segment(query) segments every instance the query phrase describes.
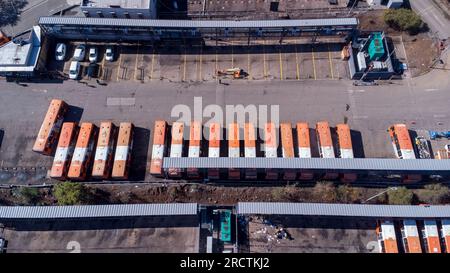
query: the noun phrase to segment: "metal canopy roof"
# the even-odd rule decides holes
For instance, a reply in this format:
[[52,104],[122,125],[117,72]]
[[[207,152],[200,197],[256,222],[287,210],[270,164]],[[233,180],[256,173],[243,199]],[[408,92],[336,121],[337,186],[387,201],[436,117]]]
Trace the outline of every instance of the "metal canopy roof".
[[58,17],[40,17],[39,22],[40,25],[67,25],[90,26],[144,27],[165,28],[250,28],[271,28],[294,27],[321,27],[344,26],[352,26],[356,27],[359,24],[357,18],[338,18],[318,19],[296,20],[271,20],[249,21],[236,21],[226,20],[218,21],[180,20],[164,20],[142,19],[99,18],[87,17]]
[[255,214],[266,215],[292,215],[315,216],[332,216],[341,217],[345,216],[352,217],[367,217],[390,218],[450,218],[450,206],[440,205],[433,206],[393,205],[375,205],[353,204],[335,204],[313,203],[280,203],[258,202],[239,202],[237,208],[237,213],[243,215],[251,215]]
[[95,205],[73,206],[0,206],[0,219],[40,219],[63,218],[89,218],[112,217],[141,216],[158,216],[181,215],[197,215],[197,203],[173,203],[171,204],[142,204],[108,205]]
[[163,161],[163,168],[221,168],[255,168],[264,169],[268,168],[285,169],[333,170],[341,170],[394,171],[443,171],[450,172],[450,160],[422,159],[412,160],[390,159],[358,158],[351,159],[331,158],[238,158],[229,158],[225,157],[215,158],[202,157],[198,158],[175,158],[165,157]]

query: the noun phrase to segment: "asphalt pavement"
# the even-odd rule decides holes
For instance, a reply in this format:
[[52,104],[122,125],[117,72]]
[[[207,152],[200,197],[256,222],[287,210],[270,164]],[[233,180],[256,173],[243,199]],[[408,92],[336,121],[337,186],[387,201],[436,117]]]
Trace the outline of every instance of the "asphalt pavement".
[[436,33],[440,39],[446,39],[450,37],[450,26],[449,15],[446,16],[444,9],[443,11],[434,1],[436,0],[409,0],[412,9],[417,12],[428,25],[432,32]]

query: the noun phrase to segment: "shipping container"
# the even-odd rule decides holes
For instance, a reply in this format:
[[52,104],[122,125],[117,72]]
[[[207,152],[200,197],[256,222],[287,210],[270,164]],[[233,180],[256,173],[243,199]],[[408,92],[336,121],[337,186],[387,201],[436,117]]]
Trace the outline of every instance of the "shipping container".
[[58,139],[65,113],[67,112],[68,107],[66,103],[62,100],[57,99],[53,99],[51,102],[45,117],[38,133],[36,140],[32,149],[35,152],[40,153],[45,155],[49,155],[53,152],[53,148],[54,144]]
[[87,176],[89,167],[93,157],[93,153],[97,134],[97,127],[93,123],[85,122],[81,124],[75,148],[68,173],[68,178],[72,180],[85,180]]
[[78,130],[78,125],[74,122],[67,122],[63,123],[53,162],[50,174],[50,177],[56,179],[60,180],[64,180],[67,178],[67,174],[75,146],[76,138]]
[[[274,122],[269,122],[267,123],[266,123],[264,128],[265,142],[265,147],[264,145],[265,150],[264,153],[266,158],[276,158],[278,157],[277,148],[278,139],[277,134],[277,130]],[[278,179],[278,171],[275,169],[266,169],[266,179],[269,180],[274,180]]]
[[402,225],[401,227],[402,241],[405,253],[422,253],[422,250],[420,242],[419,234],[416,221],[414,220],[409,219],[401,221]]
[[122,122],[119,126],[119,130],[117,140],[116,148],[114,158],[112,173],[112,178],[115,179],[127,180],[129,176],[129,172],[131,161],[131,156],[133,147],[133,143],[134,125],[129,122]]
[[[209,129],[208,150],[208,157],[212,158],[216,158],[220,157],[220,143],[222,134],[221,127],[219,123],[217,123],[213,122],[209,124]],[[220,177],[219,169],[215,168],[209,168],[208,171],[208,178],[211,179],[219,179]]]
[[[252,158],[256,157],[256,131],[254,126],[253,123],[245,123],[244,128],[244,145],[245,147],[244,152],[244,156],[247,158]],[[246,179],[257,179],[257,170],[254,168],[249,168],[251,169],[246,169],[245,176]]]
[[161,177],[163,176],[162,162],[165,155],[166,155],[167,139],[167,122],[163,120],[156,120],[153,131],[153,142],[151,159],[150,168],[150,174],[154,176]]
[[[294,148],[293,139],[292,128],[291,123],[287,122],[280,124],[281,141],[281,145],[282,153],[283,158],[294,158]],[[284,172],[283,179],[286,180],[295,180],[297,175],[297,171],[290,169],[285,169]]]
[[[171,136],[170,157],[177,158],[182,157],[183,155],[183,145],[184,137],[183,139],[184,131],[184,123],[182,122],[174,122],[172,125]],[[181,169],[177,168],[169,168],[168,173],[169,177],[174,178],[181,178],[183,173]]]
[[[354,158],[353,148],[351,136],[350,127],[346,124],[338,124],[336,127],[337,137],[337,141],[339,157],[345,159],[350,159]],[[353,182],[357,180],[357,175],[353,173],[342,173],[340,176],[341,181],[347,183]]]
[[106,121],[108,122],[101,122],[99,132],[94,160],[94,163],[92,173],[92,177],[96,179],[109,179],[111,174],[113,163],[113,157],[116,139],[117,139],[117,128],[112,122]]
[[421,228],[422,233],[424,248],[426,253],[441,253],[441,250],[439,234],[437,224],[438,223],[434,220],[424,220],[423,223],[422,230]]
[[[201,150],[202,130],[202,126],[201,122],[197,121],[192,121],[190,125],[190,133],[189,144],[188,157],[191,158],[197,158],[201,156]],[[187,174],[188,178],[198,179],[200,176],[198,168],[187,168]]]
[[[240,157],[240,129],[238,124],[236,123],[230,123],[228,129],[228,157],[232,158],[236,158]],[[240,169],[232,168],[230,168],[228,172],[228,176],[230,180],[231,179],[235,180],[240,179]]]
[[[316,132],[317,140],[319,151],[320,156],[323,158],[335,158],[335,155],[333,145],[330,128],[328,122],[326,121],[321,121],[316,124]],[[324,179],[333,180],[331,179],[336,179],[339,175],[336,173],[326,172]]]
[[[297,129],[297,151],[299,158],[311,158],[311,145],[309,127],[308,123],[304,122],[299,122],[296,127]],[[311,171],[305,170],[301,170],[299,178],[301,180],[312,180],[314,177],[314,173]]]

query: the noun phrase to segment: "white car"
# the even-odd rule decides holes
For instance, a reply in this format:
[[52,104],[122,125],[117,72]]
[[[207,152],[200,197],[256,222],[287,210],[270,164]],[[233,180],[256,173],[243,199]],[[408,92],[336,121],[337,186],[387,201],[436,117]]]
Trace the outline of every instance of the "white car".
[[85,57],[86,48],[85,45],[78,45],[75,49],[73,57],[74,62],[75,61],[83,61]]
[[70,65],[69,72],[69,78],[75,80],[78,78],[80,70],[80,63],[77,61],[72,61]]
[[89,51],[89,61],[92,63],[98,62],[97,61],[98,56],[96,47],[91,47]]
[[114,55],[113,48],[109,46],[107,48],[106,46],[105,55],[105,59],[110,62],[112,62],[114,59]]
[[55,56],[56,60],[61,61],[63,61],[66,55],[66,45],[63,43],[59,43],[56,45]]
[[448,145],[445,145],[445,150],[448,152],[446,153],[450,153],[450,144],[446,144]]

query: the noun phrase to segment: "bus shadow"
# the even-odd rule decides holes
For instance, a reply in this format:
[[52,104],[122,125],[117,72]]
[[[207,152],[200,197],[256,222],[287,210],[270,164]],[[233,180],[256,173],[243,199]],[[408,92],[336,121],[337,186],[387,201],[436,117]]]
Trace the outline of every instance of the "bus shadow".
[[314,128],[309,128],[310,139],[311,151],[311,156],[314,157],[320,157],[320,155],[318,147],[317,137],[316,132]]
[[67,113],[66,113],[64,118],[64,122],[80,122],[84,109],[76,106],[70,105],[69,104]]
[[131,156],[130,174],[129,179],[131,181],[141,181],[145,180],[146,171],[147,167],[147,161],[148,153],[150,138],[150,130],[145,128],[139,127],[135,127],[133,137],[133,148]]
[[0,149],[1,149],[4,136],[4,130],[2,129],[0,129]]
[[352,143],[354,155],[355,158],[365,158],[364,145],[361,132],[359,131],[354,130],[350,130],[350,132]]

